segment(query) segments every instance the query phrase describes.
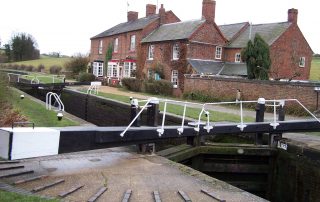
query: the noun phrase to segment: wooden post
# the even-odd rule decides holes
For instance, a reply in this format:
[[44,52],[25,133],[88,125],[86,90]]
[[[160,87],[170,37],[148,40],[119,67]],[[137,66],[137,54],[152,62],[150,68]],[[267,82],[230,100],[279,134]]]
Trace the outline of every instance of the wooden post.
[[[136,117],[139,112],[140,109],[138,104],[138,100],[136,99],[132,99],[134,98],[130,97],[131,105],[130,121],[131,121]],[[134,127],[140,127],[141,125],[141,120],[140,115],[135,121],[133,124]]]
[[[256,122],[264,122],[265,103],[265,99],[264,98],[260,98],[259,97],[258,102],[256,106]],[[258,145],[262,145],[263,137],[263,133],[256,133],[255,144]]]
[[158,126],[159,112],[159,101],[157,100],[152,100],[149,104],[148,108],[147,109],[147,126],[157,127]]

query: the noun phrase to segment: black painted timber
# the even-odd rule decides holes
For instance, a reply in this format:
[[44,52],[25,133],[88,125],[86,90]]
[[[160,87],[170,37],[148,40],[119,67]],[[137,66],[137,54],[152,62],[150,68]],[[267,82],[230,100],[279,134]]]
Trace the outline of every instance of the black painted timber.
[[20,161],[16,161],[12,160],[13,161],[0,161],[0,165],[7,164],[16,164],[20,163]]
[[14,166],[0,167],[0,171],[3,170],[10,170],[24,168],[24,165],[20,165],[18,166]]
[[35,187],[37,188],[32,189],[32,192],[38,192],[49,188],[55,186],[64,182],[66,181],[64,179],[60,179],[60,180],[55,181],[51,183],[41,186]]
[[9,177],[13,177],[22,175],[34,173],[34,171],[32,170],[26,170],[28,171],[24,171],[12,173],[0,175],[0,179],[3,178]]
[[[128,130],[122,138],[120,135],[125,129],[125,127],[79,127],[54,128],[60,130],[60,138],[59,153],[71,152],[110,147],[130,145],[135,144],[152,143],[166,139],[173,138],[177,138],[196,137],[198,134],[193,127],[187,126],[184,127],[184,133],[180,136],[176,129],[182,126],[166,126],[164,133],[161,138],[156,130],[161,127],[133,127]],[[279,126],[275,129],[268,123],[246,123],[247,127],[242,131],[237,127],[238,123],[219,124],[215,124],[213,128],[209,133],[201,127],[199,134],[201,136],[210,135],[229,134],[252,133],[269,133],[274,134],[274,133],[297,132],[313,132],[320,131],[320,123],[312,120],[304,120],[300,121],[282,121]]]

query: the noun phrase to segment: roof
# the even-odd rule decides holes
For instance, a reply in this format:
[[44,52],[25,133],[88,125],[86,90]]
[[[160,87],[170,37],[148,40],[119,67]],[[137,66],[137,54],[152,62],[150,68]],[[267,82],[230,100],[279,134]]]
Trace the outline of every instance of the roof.
[[220,25],[218,26],[221,31],[226,38],[226,39],[230,41],[240,30],[248,24],[248,22],[244,22],[242,23],[230,24],[224,25]]
[[206,60],[192,59],[188,59],[188,62],[198,74],[215,75],[239,76],[247,76],[247,68],[245,63],[236,63],[224,62],[212,60]]
[[248,26],[246,30],[245,30],[236,38],[232,41],[230,43],[227,47],[236,48],[242,48],[247,46],[247,42],[249,41],[250,36],[250,34],[252,39],[254,38],[256,34],[259,34],[269,46],[273,44],[289,27],[292,24],[289,22],[283,22],[279,23],[261,24],[260,24]]
[[123,23],[121,23],[99,34],[91,38],[91,39],[105,37],[123,33],[133,31],[142,29],[149,24],[154,21],[160,18],[158,14],[156,15],[152,15],[147,17],[141,18],[136,20]]
[[193,20],[191,21],[180,22],[174,23],[161,25],[161,26],[145,38],[142,41],[142,43],[154,42],[165,41],[178,40],[183,39],[187,39],[206,21],[202,20]]

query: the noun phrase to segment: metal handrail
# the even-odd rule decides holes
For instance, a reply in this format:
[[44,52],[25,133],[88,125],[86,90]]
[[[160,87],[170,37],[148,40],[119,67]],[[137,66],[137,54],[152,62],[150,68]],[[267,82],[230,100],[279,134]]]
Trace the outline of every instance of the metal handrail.
[[[244,122],[243,108],[243,104],[248,103],[259,103],[260,98],[258,101],[239,101],[223,102],[205,103],[203,104],[199,103],[171,100],[165,99],[151,98],[147,100],[145,105],[128,126],[128,127],[120,134],[122,138],[124,135],[134,122],[138,118],[142,112],[148,105],[152,101],[156,100],[159,102],[164,102],[164,106],[163,117],[161,127],[162,128],[156,129],[160,136],[164,134],[164,130],[165,118],[167,110],[167,104],[183,104],[184,108],[181,127],[177,128],[179,135],[183,134],[184,123],[186,115],[185,116],[187,105],[202,106],[201,111],[199,114],[196,126],[195,125],[194,131],[200,132],[201,118],[204,112],[207,117],[207,121],[204,127],[207,130],[208,134],[213,127],[210,124],[210,112],[205,108],[210,105],[214,106],[218,105],[222,105],[239,104],[240,106],[240,122],[237,126],[242,132],[247,125]],[[286,102],[296,102],[315,119],[320,123],[320,120],[297,99],[293,99],[265,100],[263,99],[265,106],[268,107],[273,107],[273,120],[270,124],[275,130],[281,122],[277,121],[276,110],[277,107],[284,106]],[[143,102],[146,100],[141,100],[139,102]],[[272,103],[270,104],[265,104],[266,103]]]
[[58,103],[59,107],[58,106],[59,111],[64,111],[64,105],[60,98],[57,94],[52,92],[48,92],[46,95],[46,108],[47,110],[51,110],[52,106],[52,95]]

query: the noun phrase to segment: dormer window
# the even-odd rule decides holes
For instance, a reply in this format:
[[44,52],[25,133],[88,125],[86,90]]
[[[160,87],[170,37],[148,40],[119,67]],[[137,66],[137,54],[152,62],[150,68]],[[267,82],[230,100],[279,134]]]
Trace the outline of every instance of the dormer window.
[[103,45],[103,41],[101,40],[99,41],[98,54],[102,55],[100,54],[102,54]]
[[117,37],[114,41],[114,53],[117,53],[118,52],[119,42],[118,38]]
[[173,60],[179,60],[180,54],[180,48],[178,44],[174,44],[173,48],[172,57]]
[[154,45],[149,45],[148,54],[148,60],[153,60],[154,56]]
[[222,47],[221,46],[217,46],[216,49],[215,55],[215,59],[221,59],[222,53]]

